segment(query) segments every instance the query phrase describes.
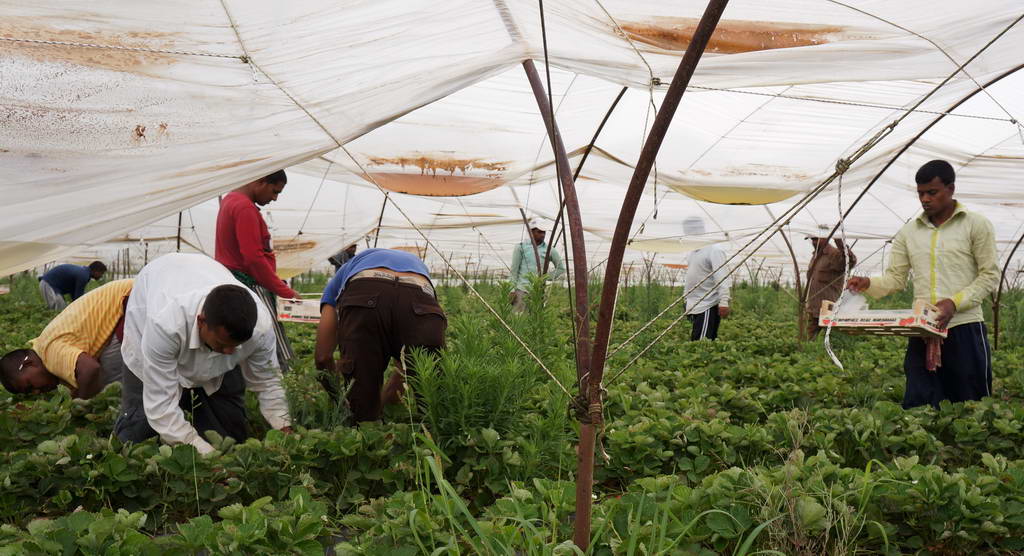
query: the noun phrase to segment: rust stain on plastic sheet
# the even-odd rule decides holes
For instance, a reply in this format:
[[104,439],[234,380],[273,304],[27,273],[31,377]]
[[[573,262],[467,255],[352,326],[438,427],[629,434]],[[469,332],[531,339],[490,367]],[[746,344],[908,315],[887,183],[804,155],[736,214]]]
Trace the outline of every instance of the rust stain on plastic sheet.
[[[840,26],[758,21],[723,20],[718,25],[707,48],[708,52],[730,54],[824,44],[846,37],[846,28]],[[630,39],[656,48],[674,51],[685,51],[691,41],[699,20],[694,18],[662,17],[653,17],[643,21],[620,21],[620,26]]]
[[18,54],[40,61],[61,62],[116,71],[130,72],[144,66],[171,65],[177,61],[175,55],[153,52],[140,52],[121,49],[126,48],[169,49],[173,46],[172,33],[133,31],[118,32],[60,28],[40,25],[29,18],[17,17],[0,18],[0,38],[48,41],[95,45],[109,48],[100,48],[69,45],[57,45],[12,41],[3,41],[5,55]]
[[440,171],[452,176],[456,173],[465,174],[472,170],[485,171],[489,177],[499,177],[507,168],[508,162],[504,161],[498,162],[485,162],[480,159],[463,159],[451,157],[437,157],[425,155],[419,156],[397,157],[392,158],[369,156],[369,164],[373,166],[385,166],[390,165],[399,166],[404,170],[407,166],[419,168],[421,173],[435,175]]
[[[368,166],[383,167],[399,167],[401,171],[388,170],[368,172],[367,179],[388,190],[403,193],[428,196],[463,196],[489,191],[506,183],[503,174],[507,169],[509,163],[504,161],[488,162],[481,159],[438,156],[419,155],[417,156],[385,157],[368,156]],[[411,172],[406,169],[419,169]]]
[[310,250],[316,246],[317,242],[309,240],[277,240],[275,239],[273,243],[274,250],[278,252],[294,252]]

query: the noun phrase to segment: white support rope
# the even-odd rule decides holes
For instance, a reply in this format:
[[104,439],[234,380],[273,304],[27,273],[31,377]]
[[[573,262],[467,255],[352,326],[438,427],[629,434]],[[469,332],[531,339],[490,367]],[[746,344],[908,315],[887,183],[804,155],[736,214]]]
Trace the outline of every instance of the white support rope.
[[[838,0],[827,0],[834,4],[839,5],[890,25],[913,35],[929,43],[933,46],[955,65],[959,63],[943,48],[933,40],[923,35],[877,15],[849,5]],[[964,69],[965,63],[958,68],[991,100],[1005,113],[1009,116],[1011,123],[1017,123],[1017,119],[983,86],[968,72]],[[1011,27],[1021,20],[1019,16],[1010,26]]]
[[[843,263],[843,278],[839,296],[835,303],[837,312],[841,306],[847,291],[846,285],[849,279],[850,261],[848,254],[851,250],[848,246],[845,228],[845,221],[842,203],[842,175],[839,176],[837,187],[837,197],[839,225],[842,240],[841,255]],[[841,370],[845,370],[842,363],[832,348],[830,335],[835,319],[829,319],[824,338],[824,347],[826,352],[837,367]]]
[[[385,199],[390,201],[392,205],[409,223],[416,232],[420,234],[426,243],[459,278],[487,309],[506,329],[509,333],[526,351],[542,369],[571,400],[573,396],[567,389],[547,367],[543,362],[517,334],[473,286],[459,270],[423,232],[403,209],[390,196]],[[359,168],[365,178],[376,186],[382,193],[386,192],[367,171],[363,166],[344,146],[339,146]]]
[[305,214],[304,218],[295,235],[293,241],[297,239],[301,235],[316,202],[327,177],[334,162],[330,162],[327,167],[317,188],[314,196]]
[[899,112],[927,114],[984,120],[1005,122],[1015,124],[1019,122],[1012,116],[1006,118],[968,114],[963,114],[952,112],[900,107],[899,106],[832,99],[787,95],[780,93],[767,93],[754,91],[691,85],[687,89],[733,93],[801,101],[889,110]]
[[279,90],[312,120],[331,140],[337,147],[341,148],[342,144],[326,126],[317,118],[273,77],[261,68],[257,63],[250,55],[241,36],[233,16],[227,5],[227,0],[221,0],[222,7],[235,34],[237,40],[244,53],[245,61],[253,68],[254,76],[256,71],[262,74]]
[[457,197],[456,199],[460,205],[472,225],[472,229],[478,233],[478,237],[483,239],[492,252],[506,269],[511,273],[511,269],[505,261],[505,257],[499,252],[497,250],[485,235],[480,231],[462,200]]

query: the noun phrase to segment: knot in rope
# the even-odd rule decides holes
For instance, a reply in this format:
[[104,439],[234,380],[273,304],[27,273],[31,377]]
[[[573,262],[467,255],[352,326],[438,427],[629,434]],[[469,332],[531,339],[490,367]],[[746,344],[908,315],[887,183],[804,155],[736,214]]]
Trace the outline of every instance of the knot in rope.
[[852,164],[851,160],[842,158],[837,160],[835,167],[838,174],[843,174],[848,171]]

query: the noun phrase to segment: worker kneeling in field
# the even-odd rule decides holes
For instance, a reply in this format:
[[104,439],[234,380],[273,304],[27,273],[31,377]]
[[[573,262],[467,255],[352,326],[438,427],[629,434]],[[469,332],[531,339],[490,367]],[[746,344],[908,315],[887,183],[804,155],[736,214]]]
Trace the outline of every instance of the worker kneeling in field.
[[16,394],[38,393],[51,391],[61,384],[69,388],[73,397],[87,399],[94,396],[110,383],[121,379],[124,366],[120,350],[125,303],[132,289],[133,281],[129,279],[110,282],[91,291],[73,302],[53,319],[31,343],[33,349],[21,349],[13,351],[0,358],[0,379],[7,390]]
[[[261,412],[272,428],[291,432],[287,402],[275,353],[276,347],[273,317],[252,291],[244,286],[222,265],[204,255],[186,254],[169,254],[152,261],[139,272],[127,306],[122,351],[126,365],[123,381],[121,411],[113,429],[120,440],[138,442],[157,435],[168,444],[191,443],[202,455],[214,450],[199,434],[210,429],[241,442],[249,436],[244,396],[246,388],[257,392]],[[191,411],[193,424],[187,422],[183,410]]]
[[914,297],[935,304],[940,313],[936,320],[940,328],[949,327],[945,340],[910,338],[904,361],[906,384],[903,407],[908,408],[929,404],[937,408],[942,400],[957,402],[980,399],[991,394],[992,380],[991,357],[981,303],[996,286],[1000,278],[993,225],[981,212],[970,211],[954,199],[955,175],[953,167],[947,161],[935,160],[922,165],[915,177],[923,213],[903,226],[894,237],[890,263],[882,276],[868,278],[857,276],[848,279],[847,288],[877,298],[905,289],[909,271],[913,272]]
[[[447,320],[436,299],[427,268],[418,257],[402,251],[387,249],[368,249],[357,254],[340,269],[326,287],[321,302],[321,317],[317,334],[315,357],[318,370],[330,372],[340,372],[349,383],[348,400],[354,422],[380,419],[382,404],[398,402],[405,378],[401,372],[394,373],[382,394],[383,376],[389,362],[393,357],[408,370],[410,349],[419,347],[435,353],[443,346]],[[342,356],[336,367],[333,358],[335,349],[340,346]]]

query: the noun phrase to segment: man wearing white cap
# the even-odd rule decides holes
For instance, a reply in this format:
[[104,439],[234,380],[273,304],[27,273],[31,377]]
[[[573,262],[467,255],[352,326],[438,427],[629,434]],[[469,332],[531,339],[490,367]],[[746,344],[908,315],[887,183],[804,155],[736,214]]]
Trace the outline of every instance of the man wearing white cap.
[[[691,340],[716,339],[720,320],[730,314],[730,293],[731,279],[724,264],[728,256],[719,244],[712,244],[692,252],[689,257],[685,281],[686,311],[688,319],[692,322]],[[699,237],[705,234],[704,221],[699,217],[689,217],[683,220],[684,233],[688,237]]]
[[[548,252],[548,247],[545,241],[546,231],[542,229],[539,220],[531,219],[528,223],[531,239],[520,243],[514,248],[510,279],[513,285],[513,290],[511,294],[511,301],[514,311],[522,312],[526,309],[525,299],[529,291],[532,276],[539,275],[538,264],[543,268],[545,256]],[[557,280],[565,273],[565,267],[562,256],[553,248],[550,252],[550,260],[554,267],[554,271],[550,275],[550,279]]]

